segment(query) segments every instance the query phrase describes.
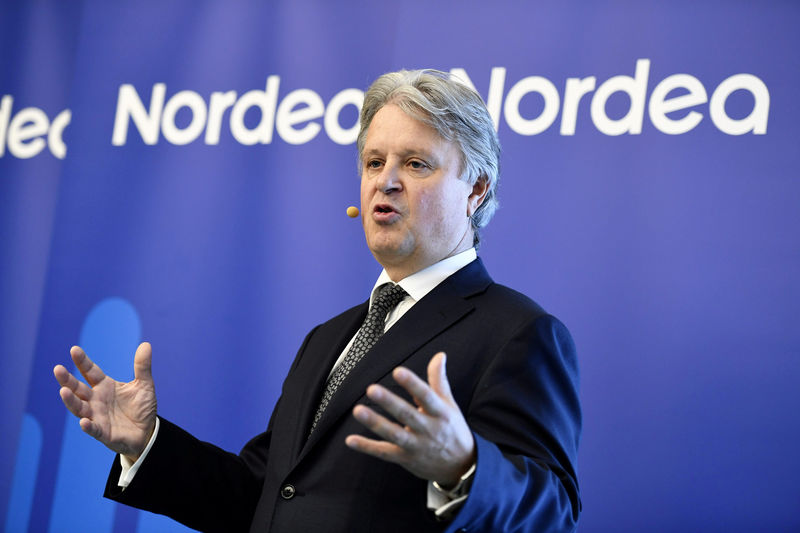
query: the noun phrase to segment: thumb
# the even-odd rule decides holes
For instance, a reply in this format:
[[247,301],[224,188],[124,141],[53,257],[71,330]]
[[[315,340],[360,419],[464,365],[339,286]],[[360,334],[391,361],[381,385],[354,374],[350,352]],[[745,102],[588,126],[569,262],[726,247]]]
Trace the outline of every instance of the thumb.
[[430,361],[428,367],[428,382],[432,389],[442,398],[450,403],[454,403],[454,400],[446,373],[446,354],[443,352],[439,352]]
[[147,342],[143,342],[138,347],[135,353],[134,362],[134,378],[138,380],[153,382],[151,369],[152,361],[152,350],[151,345]]

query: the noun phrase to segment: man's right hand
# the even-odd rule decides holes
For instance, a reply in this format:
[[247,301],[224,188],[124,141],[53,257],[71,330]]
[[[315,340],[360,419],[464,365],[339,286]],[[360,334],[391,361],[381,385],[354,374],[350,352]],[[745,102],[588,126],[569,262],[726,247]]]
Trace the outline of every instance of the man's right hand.
[[54,375],[61,386],[60,395],[67,409],[80,419],[81,429],[114,451],[135,462],[143,451],[154,431],[157,405],[154,384],[151,372],[152,350],[149,343],[145,342],[138,346],[134,359],[134,380],[126,383],[115,381],[94,364],[80,347],[72,346],[70,353],[73,361],[89,386],[77,379],[62,365],[55,366]]

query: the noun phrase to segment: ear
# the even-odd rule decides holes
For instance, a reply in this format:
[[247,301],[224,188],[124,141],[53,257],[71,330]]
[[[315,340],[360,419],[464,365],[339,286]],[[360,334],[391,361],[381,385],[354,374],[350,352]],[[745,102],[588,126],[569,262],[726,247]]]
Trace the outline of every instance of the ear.
[[489,189],[488,180],[485,176],[480,176],[476,182],[468,199],[467,208],[467,216],[471,217],[482,203],[485,199]]

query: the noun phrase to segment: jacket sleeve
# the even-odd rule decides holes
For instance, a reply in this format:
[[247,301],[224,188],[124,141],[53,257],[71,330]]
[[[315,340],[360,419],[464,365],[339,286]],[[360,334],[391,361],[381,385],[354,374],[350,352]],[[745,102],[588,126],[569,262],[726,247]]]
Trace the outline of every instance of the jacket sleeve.
[[514,531],[549,532],[574,531],[581,507],[576,472],[577,451],[581,426],[581,414],[578,396],[578,371],[574,344],[566,328],[552,316],[542,315],[520,327],[498,352],[481,377],[466,412],[467,419],[475,437],[477,449],[477,468],[467,500],[448,528],[447,532],[464,531],[499,532]]
[[227,452],[213,445],[199,440],[177,426],[161,417],[161,427],[151,450],[128,487],[124,490],[117,485],[121,469],[118,455],[116,456],[106,484],[104,496],[120,503],[168,516],[194,529],[205,531],[248,531],[261,489],[270,437],[270,431],[265,432],[248,442],[239,455]]

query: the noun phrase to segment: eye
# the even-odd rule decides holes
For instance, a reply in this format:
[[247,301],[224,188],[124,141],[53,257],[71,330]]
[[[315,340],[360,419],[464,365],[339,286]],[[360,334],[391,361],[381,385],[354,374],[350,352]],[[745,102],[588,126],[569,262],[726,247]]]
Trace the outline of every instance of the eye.
[[408,164],[412,169],[419,170],[429,168],[427,164],[419,160],[410,160]]
[[365,167],[369,169],[374,169],[379,168],[382,164],[380,160],[375,159],[371,159],[366,162]]

